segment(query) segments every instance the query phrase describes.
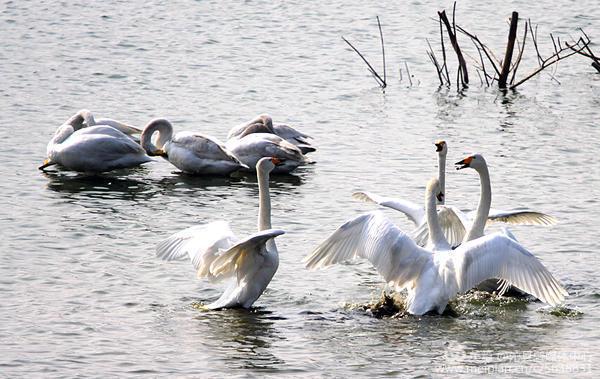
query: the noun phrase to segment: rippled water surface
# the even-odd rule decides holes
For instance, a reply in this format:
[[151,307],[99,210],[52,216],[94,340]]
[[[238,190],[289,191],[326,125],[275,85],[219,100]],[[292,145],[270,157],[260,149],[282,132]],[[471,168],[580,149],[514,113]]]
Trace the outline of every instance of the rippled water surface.
[[[528,374],[539,377],[591,376],[600,358],[599,218],[600,77],[583,57],[562,61],[553,80],[547,72],[507,95],[480,86],[475,73],[471,73],[473,85],[463,92],[437,87],[437,76],[426,55],[426,37],[437,43],[436,5],[416,1],[383,5],[358,1],[308,2],[102,2],[78,5],[67,2],[6,2],[0,5],[0,78],[0,135],[2,142],[0,293],[0,374],[8,376],[122,376],[145,373],[156,376],[199,377],[319,376],[336,377],[447,375],[455,373],[476,377],[485,372],[505,376]],[[433,140],[447,139],[451,163],[474,151],[486,156],[491,170],[495,208],[526,206],[551,213],[561,220],[551,228],[520,226],[511,230],[563,282],[571,295],[565,306],[575,311],[567,318],[538,302],[497,303],[464,301],[459,317],[418,317],[377,319],[354,307],[378,298],[384,285],[369,264],[361,263],[308,273],[300,260],[345,220],[373,207],[351,200],[353,190],[366,190],[421,201],[426,181],[437,172]],[[239,236],[255,230],[258,188],[254,175],[217,180],[184,176],[163,160],[135,169],[91,177],[58,171],[38,172],[46,144],[56,128],[73,113],[84,106],[100,116],[120,119],[141,127],[152,117],[168,117],[178,130],[200,131],[224,139],[229,128],[262,112],[271,113],[276,121],[293,124],[314,137],[318,150],[312,157],[318,163],[272,179],[273,225],[288,232],[278,239],[280,269],[253,311],[203,312],[193,305],[217,298],[221,287],[196,278],[190,262],[160,262],[154,256],[155,243],[182,228],[217,219],[228,219]],[[600,5],[597,1],[559,2],[551,6],[529,2],[460,2],[456,20],[476,33],[502,55],[510,11],[515,10],[539,23],[541,50],[550,53],[549,31],[567,38],[582,26],[592,39],[600,40]],[[379,67],[376,14],[383,19],[390,86],[383,94],[357,57],[339,37],[347,36]],[[448,170],[447,202],[471,210],[476,204],[479,188],[476,172]],[[412,227],[400,214],[386,211],[406,231]],[[398,71],[408,62],[414,86]],[[524,74],[534,66],[530,60],[519,70]]]

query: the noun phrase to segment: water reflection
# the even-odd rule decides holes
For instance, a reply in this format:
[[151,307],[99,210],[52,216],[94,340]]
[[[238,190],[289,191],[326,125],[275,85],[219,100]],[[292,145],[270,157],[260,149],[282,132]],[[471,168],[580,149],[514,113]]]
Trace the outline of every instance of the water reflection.
[[49,180],[46,187],[52,191],[61,193],[72,194],[85,193],[85,195],[91,198],[118,198],[126,200],[137,200],[140,195],[147,194],[151,189],[151,184],[141,180],[132,178],[122,174],[115,174],[114,176],[104,175],[92,175],[68,173],[52,171],[45,171],[41,173]]
[[206,312],[195,318],[204,321],[208,318],[208,323],[203,323],[203,327],[209,328],[206,332],[211,340],[216,341],[217,347],[225,352],[227,363],[235,368],[252,369],[273,369],[286,363],[284,360],[277,357],[273,352],[273,343],[278,340],[285,340],[275,328],[275,320],[281,319],[270,312],[257,307],[249,310],[239,309],[231,309]]

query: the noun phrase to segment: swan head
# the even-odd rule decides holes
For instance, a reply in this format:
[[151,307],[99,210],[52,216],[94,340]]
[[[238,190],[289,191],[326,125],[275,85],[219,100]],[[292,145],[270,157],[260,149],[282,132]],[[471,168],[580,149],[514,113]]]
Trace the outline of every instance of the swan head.
[[441,155],[446,155],[448,150],[446,141],[442,140],[439,140],[434,143],[434,144],[436,147],[436,152],[437,152]]
[[263,157],[258,161],[256,167],[258,173],[258,171],[265,172],[269,172],[273,170],[276,166],[280,166],[284,164],[285,160],[284,158],[272,157]]
[[486,162],[482,155],[478,154],[474,154],[467,157],[460,161],[455,163],[457,171],[466,168],[472,168],[476,170],[481,169],[487,166]]
[[273,123],[272,118],[270,115],[266,114],[261,114],[256,118],[269,129],[273,130]]
[[435,196],[437,200],[441,202],[444,200],[444,196],[445,196],[441,189],[441,186],[439,181],[437,178],[433,178],[428,181],[426,189],[426,195],[427,197],[431,196]]
[[[160,156],[166,158],[168,158],[166,151],[163,148],[166,142],[172,139],[173,131],[172,123],[165,119],[158,118],[150,121],[144,128],[140,137],[141,145],[149,156]],[[158,137],[154,144],[152,141],[152,136],[158,131]]]

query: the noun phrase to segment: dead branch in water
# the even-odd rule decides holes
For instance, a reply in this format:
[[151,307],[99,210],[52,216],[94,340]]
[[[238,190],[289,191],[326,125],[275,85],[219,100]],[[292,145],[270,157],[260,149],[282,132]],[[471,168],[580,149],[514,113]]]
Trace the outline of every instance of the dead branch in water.
[[442,12],[437,12],[440,18],[446,27],[447,32],[452,45],[457,57],[459,64],[459,68],[457,74],[463,86],[468,86],[469,80],[468,76],[468,72],[466,62],[463,55],[458,43],[455,32],[456,28],[456,24],[454,24],[454,27],[451,26],[444,10],[440,11]]
[[[511,18],[508,39],[503,60],[499,61],[491,49],[476,36],[454,22],[454,13],[452,29],[444,10],[438,12],[439,20],[444,23],[451,41],[459,59],[459,66],[457,74],[457,85],[460,85],[460,80],[463,75],[465,79],[462,85],[467,84],[468,74],[462,51],[457,47],[455,30],[457,30],[470,38],[478,52],[479,60],[468,55],[475,63],[475,68],[481,70],[487,86],[493,85],[496,81],[500,89],[508,88],[515,89],[542,71],[558,62],[575,54],[583,55],[593,60],[592,64],[600,73],[600,59],[594,55],[589,47],[590,41],[583,31],[585,38],[581,37],[576,42],[571,44],[561,41],[560,37],[550,33],[550,38],[555,52],[550,56],[544,59],[539,49],[537,34],[537,26],[533,27],[531,21],[525,22],[523,33],[523,39],[520,45],[517,39],[518,21],[518,12],[513,12]],[[532,40],[539,66],[519,81],[516,76],[524,54],[528,33]],[[438,72],[439,78],[442,66],[435,62],[434,53],[430,46],[428,54],[434,63]],[[493,77],[487,72],[486,65],[491,65],[494,70]],[[519,50],[515,62],[513,59],[515,44]],[[560,84],[551,71],[550,75],[553,80]],[[567,53],[569,49],[573,51]]]
[[501,72],[499,76],[498,83],[499,88],[506,88],[508,76],[511,68],[512,59],[516,37],[518,22],[518,12],[513,12],[512,14],[507,45],[504,58]]
[[[590,48],[588,43],[586,47],[587,53],[586,53],[579,51],[578,54],[590,58],[593,62],[591,63],[592,67],[594,67],[600,74],[600,58],[596,56],[595,55]],[[590,40],[588,36],[582,28],[580,28],[580,30],[585,37],[588,42],[590,42]]]
[[[570,45],[565,41],[565,47],[557,47],[554,54],[544,59],[542,58],[541,64],[538,68],[516,83],[510,86],[510,89],[514,89],[547,68],[562,60],[567,58],[573,55],[582,52],[589,45],[590,41],[580,37],[574,45]],[[568,50],[573,50],[569,53],[561,55],[560,54]]]
[[381,77],[359,50],[355,47],[346,39],[342,35],[342,38],[360,57],[368,67],[369,70],[381,88],[384,89],[387,87],[386,74],[386,66],[384,45],[383,36],[380,21],[377,15],[377,21],[379,29],[382,49],[383,63],[383,78]]

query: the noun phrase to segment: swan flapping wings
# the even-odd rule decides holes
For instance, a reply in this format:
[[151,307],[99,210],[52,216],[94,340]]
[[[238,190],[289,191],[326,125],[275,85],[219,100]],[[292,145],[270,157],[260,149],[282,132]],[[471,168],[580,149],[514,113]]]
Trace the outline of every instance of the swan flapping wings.
[[380,212],[371,212],[357,217],[347,222],[340,227],[314,250],[304,261],[307,268],[314,269],[325,267],[357,258],[363,258],[369,260],[381,276],[387,281],[401,288],[418,278],[420,272],[426,264],[431,264],[432,254],[414,243],[410,237],[389,221]]

